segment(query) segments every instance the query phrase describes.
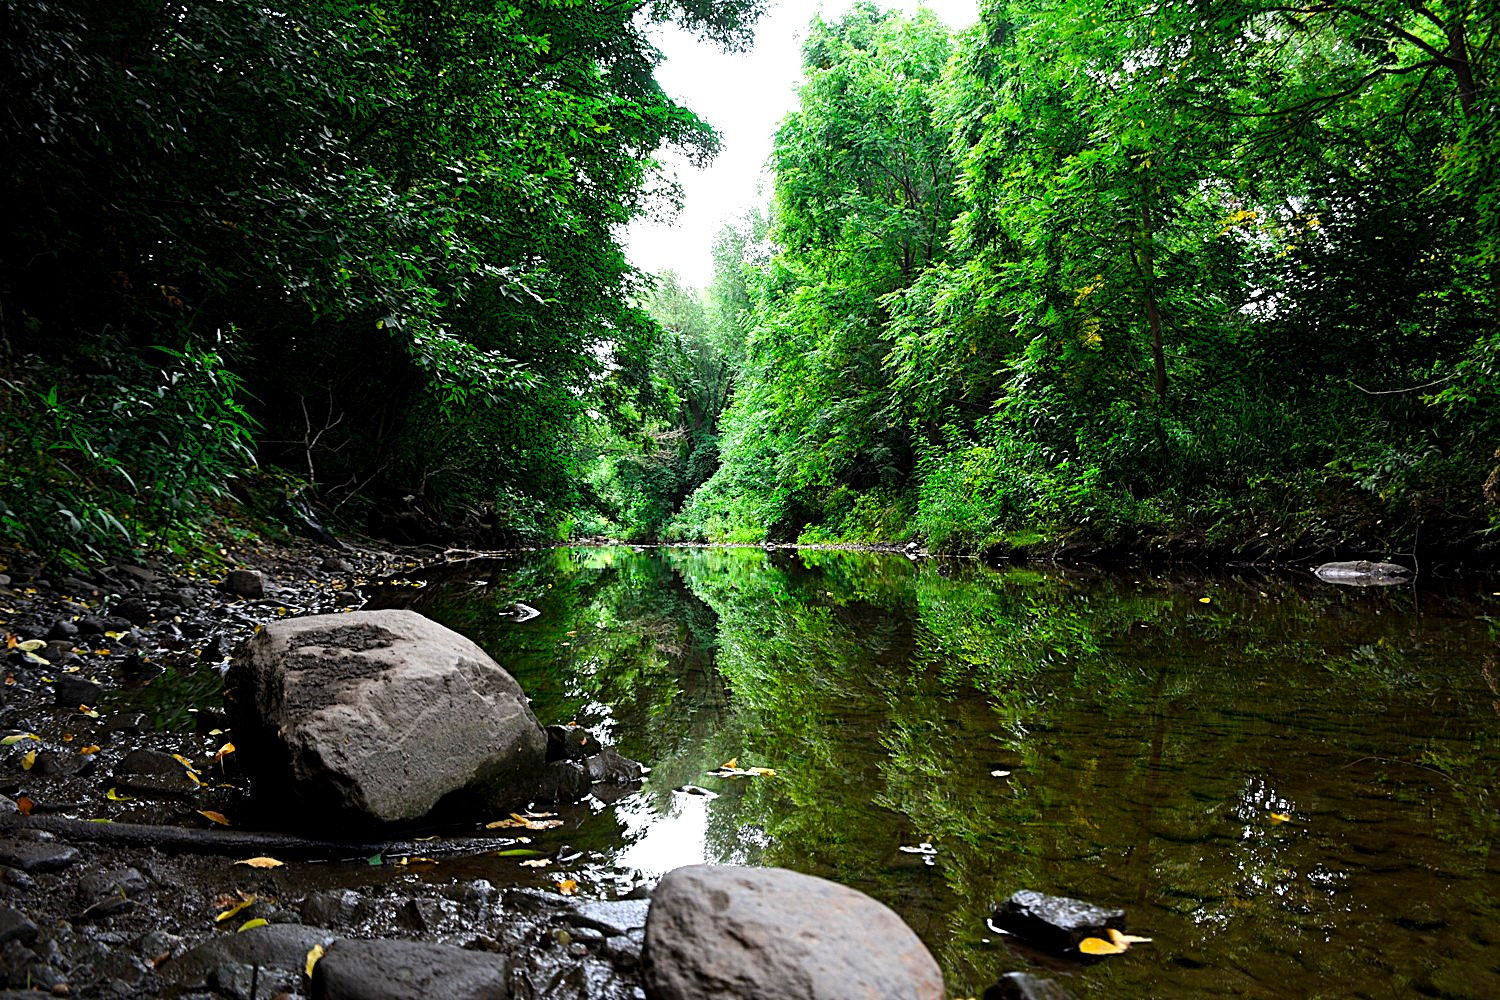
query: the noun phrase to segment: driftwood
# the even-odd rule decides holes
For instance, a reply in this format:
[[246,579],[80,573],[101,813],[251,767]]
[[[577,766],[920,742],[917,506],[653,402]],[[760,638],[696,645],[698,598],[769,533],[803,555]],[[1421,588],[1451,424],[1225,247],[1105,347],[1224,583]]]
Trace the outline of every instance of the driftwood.
[[44,831],[68,841],[81,841],[123,848],[155,848],[193,853],[236,855],[275,855],[282,859],[317,860],[365,859],[377,854],[394,857],[440,854],[479,853],[507,848],[517,843],[514,837],[447,837],[431,840],[347,841],[325,840],[290,834],[113,822],[96,822],[49,815],[0,816],[0,835],[30,830]]

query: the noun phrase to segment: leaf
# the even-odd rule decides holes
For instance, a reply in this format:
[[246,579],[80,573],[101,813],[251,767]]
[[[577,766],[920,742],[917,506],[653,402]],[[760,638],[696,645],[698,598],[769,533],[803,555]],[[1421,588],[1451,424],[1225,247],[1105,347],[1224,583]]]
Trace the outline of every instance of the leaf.
[[227,827],[231,826],[230,820],[220,812],[209,810],[198,810],[198,813],[216,824]]
[[15,647],[25,652],[34,652],[45,647],[47,644],[45,640],[37,639],[33,639],[18,643]]
[[245,865],[253,868],[262,869],[272,869],[282,867],[285,863],[275,858],[263,856],[259,856],[246,859],[239,860],[233,863],[239,865]]
[[556,814],[530,814],[524,815],[512,813],[509,819],[497,821],[486,824],[486,829],[517,828],[539,831],[550,829],[564,825],[563,820],[547,818]]
[[1095,937],[1088,937],[1079,942],[1078,951],[1083,954],[1099,956],[1119,954],[1128,950],[1128,945],[1117,944],[1111,941]]
[[238,927],[236,933],[242,932],[259,927],[268,925],[269,921],[264,918],[255,918],[245,922]]
[[50,661],[33,652],[27,651],[24,655],[26,660],[42,666],[51,666]]
[[18,795],[15,801],[19,814],[23,816],[28,816],[32,814],[34,810],[34,802],[29,796],[23,795]]
[[33,733],[26,733],[8,736],[0,740],[0,746],[11,746],[28,739],[40,741],[40,737]]
[[540,857],[544,856],[544,852],[528,849],[508,849],[495,852],[495,856],[502,857]]
[[543,857],[529,860],[524,860],[519,863],[521,867],[541,868],[549,866],[552,863],[550,858]]
[[251,895],[246,895],[241,902],[219,913],[215,918],[216,923],[223,922],[236,915],[251,906],[258,901],[259,896]]
[[721,769],[726,770],[735,770],[738,766],[738,759],[735,757],[721,765]]
[[23,756],[22,761],[22,769],[27,771],[31,770],[35,763],[37,751],[30,751]]
[[112,787],[107,791],[106,796],[109,800],[116,801],[134,801],[134,797],[121,794],[116,788]]
[[82,755],[89,755],[97,753],[102,749],[99,745],[90,745],[79,748],[78,752]]
[[310,980],[313,974],[313,970],[317,963],[325,955],[325,950],[323,944],[316,944],[307,952],[304,968],[305,974]]
[[89,706],[80,704],[78,707],[78,711],[82,714],[91,718],[98,719],[101,714]]
[[1292,818],[1290,814],[1283,813],[1271,812],[1268,817],[1273,825],[1289,822]]
[[194,762],[188,758],[182,755],[173,753],[171,756],[191,771],[197,770]]
[[1115,944],[1127,947],[1131,944],[1152,942],[1153,938],[1125,934],[1120,931],[1113,928],[1107,928],[1107,932],[1110,939]]
[[1210,597],[1205,596],[1199,599],[1199,603],[1206,604],[1213,603]]
[[378,853],[367,858],[366,861],[367,865],[372,866],[381,866],[384,862],[381,854]]
[[227,742],[214,754],[213,761],[219,761],[226,755],[234,753],[237,750],[232,742]]
[[575,879],[568,878],[564,878],[556,880],[556,884],[560,893],[569,896],[576,895],[578,891],[578,885]]

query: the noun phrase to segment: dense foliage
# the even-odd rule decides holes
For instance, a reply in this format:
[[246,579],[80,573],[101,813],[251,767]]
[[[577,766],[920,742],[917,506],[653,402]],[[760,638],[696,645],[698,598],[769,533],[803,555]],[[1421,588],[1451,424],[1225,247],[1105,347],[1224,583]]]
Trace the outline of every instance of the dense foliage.
[[0,238],[0,431],[0,510],[4,533],[56,553],[178,542],[251,454],[313,491],[322,507],[393,511],[504,532],[552,530],[582,499],[573,427],[587,410],[611,414],[640,395],[658,329],[631,300],[640,284],[614,235],[621,224],[673,196],[654,159],[668,145],[705,158],[717,142],[707,125],[663,94],[652,74],[658,55],[644,34],[654,21],[672,19],[729,47],[744,46],[763,2],[536,0],[166,4],[144,0],[62,3],[4,0],[0,5],[0,140],[8,205]]
[[[1472,546],[1486,526],[1484,491],[1500,429],[1495,400],[1499,298],[1495,74],[1500,16],[1493,4],[1104,4],[1079,0],[987,0],[979,25],[953,39],[928,15],[909,19],[857,5],[840,23],[816,22],[806,44],[801,106],[777,136],[771,234],[777,254],[756,272],[746,363],[723,426],[723,465],[674,523],[680,534],[743,539],[890,539],[916,533],[945,548],[979,548],[1051,534],[1130,546],[1170,538],[1257,553],[1340,544],[1410,551],[1429,524],[1425,545]],[[1492,476],[1488,515],[1500,505]]]

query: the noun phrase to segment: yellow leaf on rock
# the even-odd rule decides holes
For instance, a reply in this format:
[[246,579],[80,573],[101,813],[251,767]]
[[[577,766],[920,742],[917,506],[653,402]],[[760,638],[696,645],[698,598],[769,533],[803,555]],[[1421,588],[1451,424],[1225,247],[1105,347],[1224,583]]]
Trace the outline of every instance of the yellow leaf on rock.
[[26,733],[8,736],[0,740],[0,746],[10,746],[22,741],[30,739],[40,741],[40,737],[33,733]]
[[313,974],[313,970],[317,963],[325,955],[325,950],[323,944],[317,944],[310,949],[306,956],[304,969],[306,976],[310,979]]
[[237,933],[268,925],[269,921],[264,918],[255,918],[245,922],[237,929]]
[[557,880],[557,885],[561,894],[570,896],[578,893],[578,885],[576,880],[566,878]]
[[227,817],[223,814],[219,812],[210,810],[198,810],[198,813],[216,824],[224,826],[230,826],[231,824]]
[[46,641],[39,639],[34,639],[21,642],[15,646],[25,652],[32,652],[46,647]]
[[1273,825],[1288,822],[1292,819],[1290,814],[1273,812],[1268,815]]
[[1086,937],[1078,945],[1078,952],[1089,955],[1112,955],[1122,953],[1128,949],[1127,945],[1117,944],[1111,941],[1095,937]]
[[31,770],[35,763],[36,757],[36,751],[30,751],[23,756],[22,761],[22,768],[27,771]]
[[269,857],[262,856],[245,859],[234,862],[237,865],[245,865],[253,868],[262,869],[271,869],[284,866],[285,862]]
[[116,788],[112,787],[107,791],[106,796],[109,800],[116,801],[133,801],[133,797],[122,795]]
[[79,753],[83,755],[90,755],[100,752],[101,748],[99,745],[90,745],[79,748]]

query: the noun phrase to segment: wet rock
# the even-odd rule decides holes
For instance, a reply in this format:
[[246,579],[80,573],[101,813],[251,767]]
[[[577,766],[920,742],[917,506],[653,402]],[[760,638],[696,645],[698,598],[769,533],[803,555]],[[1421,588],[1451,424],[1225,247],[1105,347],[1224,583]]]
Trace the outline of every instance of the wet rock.
[[403,941],[362,941],[343,939],[335,942],[315,967],[312,982],[312,1000],[427,1000],[435,996],[450,1000],[484,1000],[510,996],[508,966],[505,957],[443,945]]
[[417,897],[406,901],[397,912],[397,922],[404,926],[419,933],[432,934],[439,930],[447,920],[447,913],[441,901],[423,897]]
[[50,640],[41,655],[54,666],[62,664],[75,658],[75,654],[72,651],[75,645],[74,641],[69,639]]
[[185,767],[171,755],[163,752],[138,748],[126,754],[115,766],[114,773],[118,790],[150,798],[185,798],[195,795],[199,785],[189,776]]
[[159,585],[162,581],[161,575],[153,570],[141,566],[126,564],[120,564],[113,567],[118,574],[144,586],[152,586]]
[[599,743],[586,729],[576,726],[550,725],[545,729],[547,740],[546,760],[550,762],[563,760],[584,761],[601,751]]
[[420,819],[445,797],[457,792],[484,809],[512,806],[528,799],[543,761],[546,738],[516,681],[470,640],[411,611],[373,611],[272,622],[240,648],[231,663],[227,681],[227,701],[241,761],[261,787],[275,789],[278,798],[295,802],[294,812],[311,820],[338,818],[388,823]]
[[229,571],[222,584],[223,589],[234,595],[251,599],[259,599],[265,596],[267,581],[264,574],[254,570],[237,569]]
[[96,765],[94,759],[89,755],[43,750],[36,753],[30,772],[33,778],[69,778],[86,775],[93,772]]
[[1012,972],[1001,977],[997,983],[986,989],[982,996],[982,1000],[1074,1000],[1072,994],[1056,981],[1042,978],[1024,972]]
[[168,982],[187,989],[212,987],[221,981],[232,977],[237,966],[262,968],[260,980],[262,988],[267,986],[273,972],[302,974],[307,952],[316,945],[328,946],[335,938],[335,933],[323,928],[292,924],[272,924],[237,933],[220,933],[177,957],[162,964],[159,971]]
[[51,626],[45,636],[48,641],[69,640],[79,635],[79,627],[72,621],[65,619],[58,619]]
[[15,941],[29,947],[37,941],[38,927],[22,912],[6,906],[0,906],[0,944]]
[[150,624],[155,617],[151,610],[140,597],[130,596],[122,599],[111,609],[115,615],[128,621],[136,626],[144,626]]
[[828,1000],[857,997],[941,998],[945,996],[941,971],[924,945],[894,912],[866,895],[833,882],[784,870],[704,865],[676,869],[662,878],[651,901],[645,935],[644,976],[647,993],[658,1000],[684,1000],[705,997],[769,1000]]
[[621,755],[614,748],[610,747],[587,759],[586,766],[590,780],[599,783],[622,785],[641,780],[644,774],[642,765]]
[[80,677],[69,675],[58,678],[54,684],[54,706],[76,708],[83,705],[92,707],[98,704],[103,690],[99,684]]
[[320,565],[322,570],[328,573],[347,573],[352,569],[347,561],[337,556],[328,556],[322,560]]
[[537,800],[555,803],[571,803],[579,801],[589,793],[590,780],[588,774],[582,765],[574,761],[558,760],[543,765],[533,794]]
[[0,838],[0,866],[6,866],[28,873],[54,872],[64,870],[79,860],[79,851],[71,846],[48,841],[25,840],[17,838]]
[[149,890],[149,882],[136,868],[123,868],[90,874],[80,881],[77,892],[79,903],[79,920],[95,920],[131,910],[135,907],[135,898]]
[[592,928],[607,936],[626,935],[633,931],[645,931],[650,903],[645,900],[578,901],[564,917],[565,922],[576,928]]
[[13,815],[19,813],[19,808],[15,801],[0,793],[0,815]]
[[991,917],[994,925],[1029,941],[1042,949],[1059,954],[1073,950],[1083,938],[1091,936],[1105,937],[1109,928],[1124,930],[1126,913],[1121,909],[1110,909],[1072,898],[1051,896],[1024,889],[1012,895]]
[[332,927],[345,927],[349,925],[361,900],[360,894],[350,889],[340,891],[331,890],[314,893],[303,900],[300,910],[301,919],[308,924]]
[[102,635],[107,632],[117,632],[124,633],[133,628],[133,624],[124,619],[115,617],[104,617],[93,615],[83,615],[76,622],[80,636],[93,636]]
[[1314,570],[1315,575],[1324,582],[1355,586],[1379,586],[1403,583],[1411,571],[1406,567],[1395,563],[1360,561],[1334,562],[1321,565]]

